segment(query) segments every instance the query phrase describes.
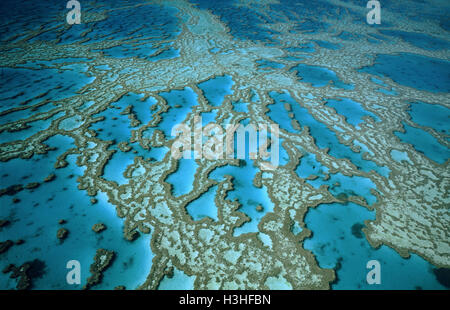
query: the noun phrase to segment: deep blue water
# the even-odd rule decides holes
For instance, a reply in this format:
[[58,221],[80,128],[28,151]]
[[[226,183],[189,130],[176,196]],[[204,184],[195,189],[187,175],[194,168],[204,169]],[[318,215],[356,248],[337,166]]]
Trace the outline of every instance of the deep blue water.
[[[449,75],[450,69],[450,62],[443,60],[407,53],[403,53],[396,55],[381,54],[377,56],[373,66],[362,68],[360,71],[391,78],[396,83],[421,90],[433,92],[450,92],[450,79]],[[416,73],[420,67],[420,74]]]

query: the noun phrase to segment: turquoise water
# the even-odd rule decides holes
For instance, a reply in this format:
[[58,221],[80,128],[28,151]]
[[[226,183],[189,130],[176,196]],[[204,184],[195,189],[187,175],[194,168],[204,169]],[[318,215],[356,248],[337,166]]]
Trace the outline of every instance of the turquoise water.
[[234,7],[230,2],[199,0],[191,0],[190,2],[198,5],[199,8],[211,10],[212,13],[219,16],[222,21],[226,23],[234,37],[241,40],[249,40],[270,43],[276,42],[276,40],[271,36],[277,32],[260,26],[261,24],[268,21],[268,17],[254,11],[247,7]]
[[239,102],[235,102],[233,103],[233,107],[236,112],[241,112],[246,113],[250,112],[248,110],[248,103],[240,101]]
[[388,90],[380,88],[380,89],[377,90],[378,92],[388,95],[396,96],[398,94],[395,90],[395,89]]
[[340,114],[346,117],[346,121],[350,124],[354,126],[358,129],[360,129],[358,125],[363,122],[363,116],[371,116],[374,120],[378,120],[378,117],[372,113],[367,111],[358,103],[347,98],[338,98],[336,99],[331,99],[327,100],[326,104],[331,107],[332,107]]
[[161,115],[162,121],[158,123],[158,129],[162,130],[166,137],[170,137],[173,126],[183,123],[194,105],[197,105],[197,95],[191,88],[187,87],[182,90],[173,90],[169,92],[160,93],[159,95],[164,98],[169,106],[169,110]]
[[[289,163],[290,159],[289,155],[283,145],[284,140],[280,138],[279,141],[279,160],[278,164],[279,166],[283,166]],[[271,161],[272,159],[272,153],[267,160],[267,161]],[[272,150],[271,145],[268,149],[268,152],[272,152]],[[268,138],[269,139],[271,139],[271,135],[269,133]]]
[[[128,38],[132,34],[137,37],[142,36],[146,37],[152,43],[158,44],[160,40],[169,39],[174,39],[180,30],[177,20],[174,16],[178,12],[175,8],[162,5],[147,5],[147,6],[123,8],[119,10],[113,10],[108,14],[108,18],[97,23],[95,27],[86,35],[89,39],[88,44],[99,41],[110,41]],[[113,5],[120,5],[118,1],[112,1]],[[82,24],[71,27],[75,29]],[[126,52],[126,46],[124,46],[124,52]]]
[[[13,122],[18,120],[27,118],[29,116],[30,110],[31,109],[24,109],[22,110],[17,110],[13,112],[6,114],[0,116],[0,124],[2,125]],[[54,104],[48,103],[44,103],[44,104],[31,108],[34,112],[41,113],[49,112],[55,108]]]
[[90,127],[97,132],[99,138],[103,140],[115,140],[116,143],[127,141],[131,138],[131,132],[130,134],[131,126],[130,121],[127,115],[121,114],[124,110],[129,104],[126,100],[122,99],[110,105],[109,108],[95,115],[95,116],[100,117],[104,117],[104,119],[91,125]]
[[[337,282],[331,285],[333,289],[398,289],[401,282],[401,289],[446,289],[443,285],[438,282],[433,272],[433,266],[420,257],[414,254],[408,259],[403,259],[392,249],[386,246],[382,246],[378,249],[372,248],[367,241],[361,229],[364,225],[364,220],[374,220],[374,212],[352,203],[346,204],[335,204],[321,205],[308,211],[305,219],[306,227],[313,231],[313,236],[304,241],[304,247],[312,251],[317,258],[320,266],[324,268],[335,268],[337,277]],[[379,260],[381,267],[381,285],[369,285],[366,280],[366,275],[371,270],[366,268],[366,263],[371,260]]]
[[111,158],[107,163],[104,168],[104,172],[102,176],[106,180],[115,182],[119,185],[128,184],[130,180],[123,175],[126,169],[129,165],[133,164],[135,157],[138,156],[146,160],[162,161],[165,156],[169,150],[167,147],[153,147],[148,150],[143,148],[137,143],[128,144],[131,148],[131,150],[127,152],[121,152],[116,145],[109,148],[116,151]]
[[140,45],[136,46],[128,45],[121,45],[102,50],[107,56],[111,56],[115,58],[124,58],[135,57],[147,60],[152,62],[161,60],[166,59],[171,59],[179,57],[179,51],[176,49],[170,47],[165,49],[161,49],[146,45]]
[[223,102],[226,95],[232,94],[232,87],[234,83],[230,76],[219,76],[210,79],[204,82],[198,84],[198,87],[202,90],[205,97],[210,105],[215,106],[220,106]]
[[291,69],[297,71],[297,75],[300,79],[301,82],[308,83],[315,87],[323,87],[330,84],[337,88],[348,89],[353,89],[354,87],[353,85],[344,83],[343,81],[339,79],[335,72],[327,68],[322,67],[303,64],[300,64]]
[[183,272],[176,268],[174,268],[173,275],[172,277],[164,276],[160,283],[159,284],[158,289],[161,290],[192,290],[194,286],[195,276],[189,276],[187,275]]
[[[25,103],[29,105],[41,102],[47,99],[56,100],[67,98],[87,84],[91,83],[96,78],[86,76],[82,70],[84,68],[67,68],[67,70],[59,71],[56,69],[43,69],[39,70],[12,68],[1,68],[2,83],[0,86],[0,111],[2,112],[12,108],[19,107],[21,103]],[[22,89],[18,93],[17,89]]]
[[24,140],[30,137],[38,131],[48,129],[54,120],[64,115],[63,111],[55,114],[49,118],[44,120],[39,120],[27,123],[27,129],[16,131],[11,132],[7,131],[3,131],[0,135],[0,143],[5,143],[20,140]]
[[[268,196],[267,191],[264,187],[260,188],[253,186],[253,180],[258,169],[253,166],[253,161],[246,157],[245,163],[242,167],[238,167],[229,165],[217,168],[210,173],[209,178],[217,181],[221,181],[224,179],[224,175],[230,175],[234,177],[233,184],[234,188],[233,191],[228,192],[226,199],[233,201],[233,200],[237,199],[241,206],[238,210],[246,214],[251,220],[240,227],[234,229],[234,235],[237,236],[243,233],[258,232],[257,226],[263,216],[268,212],[272,212],[274,205]],[[259,204],[263,207],[263,211],[257,211],[256,208]]]
[[430,50],[434,50],[449,49],[450,47],[450,42],[442,40],[438,38],[428,35],[420,33],[394,30],[380,30],[379,32],[384,35],[387,35],[395,38],[399,37],[403,40],[417,47],[424,49]]
[[425,131],[408,125],[403,122],[403,126],[405,129],[406,133],[398,132],[394,133],[400,138],[402,142],[410,144],[419,152],[422,153],[429,158],[434,161],[441,164],[445,163],[450,157],[450,150],[446,147],[439,143],[432,135]]
[[202,123],[203,128],[207,125],[215,122],[217,115],[217,110],[214,110],[210,112],[205,112],[201,113]]
[[[300,163],[295,170],[298,176],[305,179],[312,175],[317,176],[317,178],[313,180],[307,180],[305,181],[317,188],[323,185],[329,185],[329,191],[335,196],[341,199],[346,199],[350,196],[359,196],[364,198],[366,202],[370,205],[376,202],[376,197],[371,193],[371,189],[376,190],[376,186],[370,179],[356,176],[349,177],[340,173],[330,174],[329,169],[316,160],[316,156],[312,154],[306,154],[301,158]],[[329,176],[327,180],[325,178],[325,173]]]
[[303,44],[298,46],[286,48],[287,51],[295,55],[299,54],[298,53],[302,54],[303,53],[312,53],[316,51],[316,50],[313,43],[309,43],[307,44]]
[[[271,92],[270,96],[274,99],[276,103],[269,106],[270,111],[268,114],[274,121],[278,122],[283,121],[283,125],[295,132],[287,118],[288,117],[287,112],[282,105],[285,103],[289,103],[296,119],[302,127],[308,126],[310,133],[315,139],[317,146],[321,148],[329,148],[329,154],[337,158],[347,158],[361,170],[366,171],[374,170],[381,175],[386,176],[389,174],[389,169],[385,167],[381,167],[370,161],[363,159],[361,154],[353,152],[350,147],[344,145],[339,142],[335,133],[322,123],[318,121],[309,113],[307,109],[303,107],[295,101],[292,98],[289,94],[283,93]],[[351,113],[358,113],[358,112],[352,109]]]
[[337,50],[341,48],[339,44],[334,44],[330,42],[326,41],[319,40],[315,40],[315,43],[320,47],[333,50]]
[[265,71],[265,70],[272,69],[280,69],[285,67],[286,66],[282,64],[277,62],[265,59],[262,59],[255,62],[258,64],[258,69]]
[[441,133],[448,135],[450,134],[450,129],[448,125],[450,120],[450,108],[447,108],[440,105],[424,103],[425,102],[414,102],[410,104],[409,113],[413,122],[421,126],[429,127]]
[[188,204],[186,208],[189,215],[196,221],[202,220],[203,218],[208,217],[216,221],[218,220],[218,210],[217,206],[214,201],[217,191],[217,185],[210,188],[198,198]]
[[107,180],[114,181],[119,185],[128,184],[129,180],[122,174],[125,172],[125,168],[134,162],[134,155],[129,153],[125,153],[120,151],[117,151],[108,162],[104,169],[104,173],[102,177]]
[[[15,245],[2,255],[0,266],[2,270],[10,261],[18,265],[28,261],[36,261],[36,272],[41,275],[33,279],[34,287],[40,289],[81,289],[90,275],[89,268],[97,248],[106,248],[116,252],[116,258],[110,269],[105,272],[104,281],[96,288],[101,289],[111,289],[118,285],[124,285],[128,288],[135,288],[144,282],[151,267],[152,254],[149,245],[151,235],[143,235],[134,242],[128,242],[123,237],[123,219],[118,218],[114,209],[103,192],[97,195],[98,202],[94,205],[90,201],[90,197],[77,189],[76,178],[84,173],[84,169],[75,165],[76,157],[72,155],[67,158],[69,165],[64,168],[55,170],[53,166],[56,158],[71,146],[72,139],[61,136],[56,136],[46,141],[49,145],[59,148],[44,155],[40,155],[28,160],[17,159],[4,163],[0,163],[2,174],[2,184],[26,184],[30,182],[40,182],[51,173],[55,173],[56,177],[55,181],[41,184],[38,188],[31,190],[26,189],[13,196],[20,199],[15,208],[1,208],[0,213],[1,219],[8,219],[12,224],[2,228],[2,236],[15,237],[14,241],[18,239],[25,239],[25,244]],[[67,272],[66,263],[74,259],[81,263],[81,285],[68,285],[65,280]],[[3,288],[15,288],[16,279],[9,279],[9,275],[0,273],[0,282]],[[61,243],[56,237],[56,232],[61,226],[69,230],[68,238]],[[99,222],[104,223],[107,229],[98,235],[91,230],[92,225]],[[2,205],[9,205],[12,197],[4,194],[0,199]],[[68,222],[62,226],[58,224],[59,219],[64,219]],[[18,172],[17,167],[22,167]]]

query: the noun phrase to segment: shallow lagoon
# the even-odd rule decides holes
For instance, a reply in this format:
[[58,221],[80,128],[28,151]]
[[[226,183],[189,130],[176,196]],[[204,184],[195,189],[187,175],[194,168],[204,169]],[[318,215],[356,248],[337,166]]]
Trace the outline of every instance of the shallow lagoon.
[[363,116],[371,116],[374,120],[378,120],[378,117],[374,114],[365,110],[360,104],[347,98],[338,98],[336,99],[327,99],[326,105],[332,107],[340,114],[346,117],[347,122],[352,125],[357,129],[361,129],[358,125],[363,121]]
[[[415,289],[446,289],[443,285],[438,282],[433,272],[433,266],[420,257],[414,254],[408,259],[401,258],[399,254],[387,246],[382,246],[378,249],[372,248],[366,239],[361,229],[364,225],[364,220],[374,220],[374,212],[352,203],[346,204],[323,204],[309,210],[305,218],[306,227],[313,231],[313,236],[304,241],[304,247],[312,251],[318,260],[320,267],[325,268],[335,268],[337,276],[337,282],[331,285],[333,289]],[[369,260],[378,260],[381,265],[381,285],[369,285],[366,281],[366,275],[370,270],[365,267]]]
[[[233,182],[234,187],[233,191],[228,192],[226,199],[231,200],[237,199],[242,204],[238,210],[244,213],[250,217],[251,221],[244,224],[234,230],[234,235],[237,236],[243,233],[258,232],[257,226],[262,217],[268,212],[272,212],[274,206],[267,193],[266,187],[260,188],[253,186],[253,180],[256,173],[259,169],[253,166],[253,161],[246,158],[245,163],[240,167],[228,165],[226,166],[217,168],[210,173],[209,178],[219,181],[223,180],[225,175],[230,175],[234,177]],[[263,211],[257,211],[257,207],[259,205],[263,206]]]
[[450,119],[450,109],[445,107],[441,105],[424,103],[425,102],[414,102],[410,104],[410,108],[408,112],[411,116],[412,121],[421,126],[429,127],[441,133],[448,135],[450,134],[450,127],[448,126]]
[[450,149],[446,147],[441,144],[429,133],[421,129],[416,128],[403,123],[406,133],[398,132],[394,133],[405,143],[411,144],[417,151],[422,153],[429,158],[437,163],[442,164],[446,162],[450,157]]
[[284,103],[289,103],[294,114],[294,117],[299,123],[301,127],[308,126],[311,134],[315,138],[315,142],[319,148],[329,148],[329,154],[337,158],[347,158],[360,169],[367,172],[371,170],[374,170],[383,176],[387,176],[390,170],[386,167],[381,167],[372,162],[362,158],[362,154],[353,152],[350,147],[340,143],[335,133],[322,123],[318,121],[309,113],[307,109],[303,107],[292,98],[289,94],[285,93],[270,92],[269,95],[274,99],[275,103],[269,106],[270,111],[268,114],[274,121],[278,122],[283,129],[288,128],[295,132],[288,117],[288,113],[283,106]]
[[[302,157],[300,162],[295,171],[300,177],[308,180],[305,181],[318,189],[323,185],[328,185],[330,193],[339,198],[345,200],[350,196],[359,196],[364,198],[369,205],[370,205],[376,202],[376,197],[371,193],[371,189],[376,190],[376,186],[370,179],[357,176],[346,176],[340,173],[333,174],[328,174],[329,168],[323,166],[318,162],[313,154],[307,154]],[[318,177],[313,180],[307,179],[311,175]],[[325,173],[328,175],[328,179],[325,179]]]
[[164,276],[160,283],[159,282],[158,290],[192,290],[194,287],[195,276],[189,276],[185,274],[185,273],[174,267],[173,273],[173,277]]
[[354,87],[353,85],[344,83],[343,81],[339,79],[335,72],[327,68],[322,67],[318,66],[314,66],[305,64],[300,64],[292,68],[292,70],[296,70],[301,82],[308,83],[315,87],[323,87],[331,83],[332,83],[333,87],[345,89],[353,89]]
[[[11,224],[1,229],[3,238],[15,240],[24,238],[25,244],[15,245],[2,255],[0,266],[1,270],[9,263],[22,264],[27,261],[37,260],[36,270],[41,276],[33,279],[34,289],[81,289],[90,275],[89,269],[97,248],[105,248],[116,252],[116,258],[105,274],[104,281],[93,289],[111,289],[118,285],[123,285],[131,289],[143,283],[151,267],[152,254],[150,248],[150,235],[143,235],[134,242],[128,242],[123,237],[123,219],[118,218],[114,206],[109,203],[105,194],[100,193],[95,197],[99,201],[95,204],[90,203],[90,197],[78,189],[76,180],[85,170],[75,165],[76,155],[68,156],[69,166],[55,170],[53,166],[57,156],[70,147],[71,138],[56,136],[46,141],[49,145],[59,148],[44,155],[36,155],[30,160],[17,159],[4,163],[0,163],[3,175],[2,180],[6,184],[16,184],[32,182],[40,182],[51,173],[55,173],[56,180],[42,184],[38,188],[31,190],[25,189],[13,196],[21,200],[12,208],[2,208],[0,218],[9,220]],[[81,262],[81,285],[67,285],[66,280],[66,262],[73,259]],[[0,287],[5,289],[14,288],[16,284],[16,279],[9,279],[9,275],[0,273]],[[63,226],[70,231],[67,239],[61,243],[56,237],[56,231]],[[108,228],[98,235],[91,230],[92,224],[103,222]],[[2,205],[11,205],[12,196],[4,195],[0,199]],[[58,224],[59,219],[64,219],[68,222],[62,226]]]
[[230,76],[218,76],[198,84],[198,87],[202,90],[205,97],[210,105],[215,106],[220,106],[222,103],[226,95],[232,94],[232,87],[234,83]]

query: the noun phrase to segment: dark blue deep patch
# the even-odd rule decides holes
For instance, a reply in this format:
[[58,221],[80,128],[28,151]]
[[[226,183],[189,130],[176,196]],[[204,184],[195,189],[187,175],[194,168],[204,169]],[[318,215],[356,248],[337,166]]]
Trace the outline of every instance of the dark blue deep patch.
[[421,90],[433,92],[450,92],[450,62],[443,60],[423,56],[415,54],[405,53],[395,55],[383,54],[378,55],[373,66],[364,67],[358,71],[381,76],[386,76],[392,79],[396,83]]

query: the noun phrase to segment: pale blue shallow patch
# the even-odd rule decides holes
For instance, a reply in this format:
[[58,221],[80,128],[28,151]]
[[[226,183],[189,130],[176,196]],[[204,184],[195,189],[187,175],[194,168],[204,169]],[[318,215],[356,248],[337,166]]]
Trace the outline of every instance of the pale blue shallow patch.
[[293,225],[291,227],[291,232],[295,235],[297,235],[302,232],[302,229],[297,221],[294,221]]
[[158,290],[193,290],[194,288],[194,284],[196,277],[194,276],[189,276],[185,274],[185,273],[174,267],[173,275],[170,279],[166,274],[160,282],[158,288]]

